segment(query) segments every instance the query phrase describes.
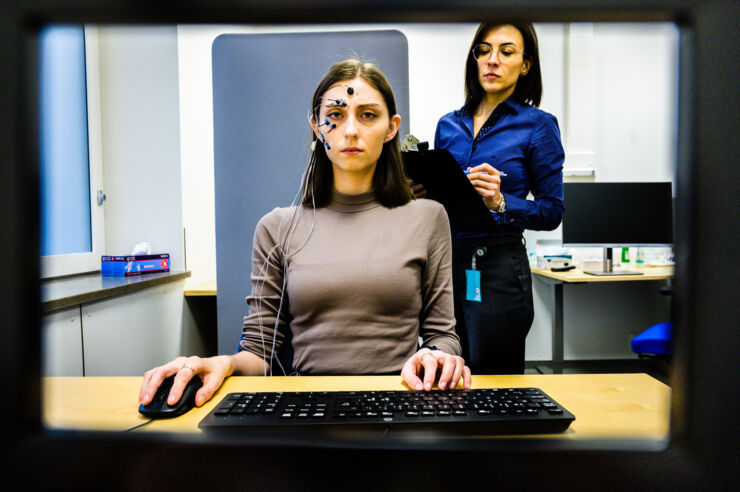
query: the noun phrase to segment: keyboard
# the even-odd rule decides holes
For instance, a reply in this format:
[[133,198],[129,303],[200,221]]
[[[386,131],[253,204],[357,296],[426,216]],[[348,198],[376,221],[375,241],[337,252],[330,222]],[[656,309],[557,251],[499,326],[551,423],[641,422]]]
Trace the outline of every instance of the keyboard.
[[349,431],[390,432],[422,432],[487,435],[491,434],[556,433],[565,431],[576,417],[538,388],[498,388],[490,389],[415,391],[341,391],[319,392],[261,392],[231,393],[224,397],[198,425],[204,432],[235,434],[242,432],[299,433],[305,431],[316,434]]

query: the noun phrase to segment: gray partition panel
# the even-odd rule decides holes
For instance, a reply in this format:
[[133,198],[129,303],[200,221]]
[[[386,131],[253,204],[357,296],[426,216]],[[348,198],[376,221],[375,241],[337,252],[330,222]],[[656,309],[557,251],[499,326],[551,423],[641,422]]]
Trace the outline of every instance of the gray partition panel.
[[311,134],[308,117],[313,91],[332,63],[351,57],[374,63],[385,73],[394,91],[398,112],[402,115],[401,136],[408,134],[408,47],[406,37],[396,30],[377,31],[270,34],[231,34],[219,36],[213,43],[213,90],[216,238],[218,289],[217,304],[219,353],[234,353],[238,348],[243,317],[247,312],[245,298],[250,292],[251,255],[254,229],[260,218],[275,207],[289,205],[297,193],[303,171],[308,161]]

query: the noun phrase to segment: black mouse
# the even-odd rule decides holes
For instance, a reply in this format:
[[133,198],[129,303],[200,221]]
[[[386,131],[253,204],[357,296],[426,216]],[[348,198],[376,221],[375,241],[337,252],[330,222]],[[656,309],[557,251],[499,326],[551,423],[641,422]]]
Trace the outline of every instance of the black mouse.
[[180,416],[192,409],[195,405],[195,396],[197,392],[202,386],[202,379],[196,375],[189,381],[183,391],[181,398],[173,405],[169,405],[167,402],[168,395],[173,384],[175,376],[174,375],[165,379],[158,389],[151,402],[146,405],[140,405],[139,412],[146,417],[155,419],[170,418]]

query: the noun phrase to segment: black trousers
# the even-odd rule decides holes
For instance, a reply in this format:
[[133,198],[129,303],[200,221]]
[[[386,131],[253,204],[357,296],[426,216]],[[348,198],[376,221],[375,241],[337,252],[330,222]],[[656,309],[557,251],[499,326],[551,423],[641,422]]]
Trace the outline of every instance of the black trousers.
[[[495,237],[475,239],[453,239],[453,286],[455,302],[456,332],[460,337],[464,359],[474,374],[522,374],[524,369],[525,339],[530,329],[534,317],[531,274],[523,237]],[[485,247],[485,254],[476,257],[476,269],[481,272],[481,302],[466,300],[466,270],[471,269],[472,256],[480,247]]]

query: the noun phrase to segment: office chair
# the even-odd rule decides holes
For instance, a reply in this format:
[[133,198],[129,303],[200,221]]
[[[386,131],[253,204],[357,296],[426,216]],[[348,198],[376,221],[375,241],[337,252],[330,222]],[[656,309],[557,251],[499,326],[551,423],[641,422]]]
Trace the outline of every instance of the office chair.
[[[658,356],[669,357],[671,354],[671,346],[673,327],[672,322],[664,322],[651,326],[633,338],[631,342],[632,351],[642,357]],[[660,288],[659,292],[663,295],[672,295],[673,291],[673,287],[669,285]]]
[[647,354],[667,356],[671,356],[671,345],[673,325],[671,322],[664,322],[652,326],[642,332],[633,338],[631,342],[632,351],[643,357]]

